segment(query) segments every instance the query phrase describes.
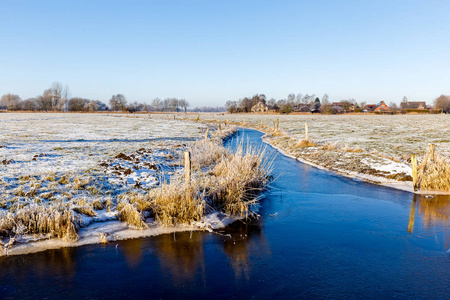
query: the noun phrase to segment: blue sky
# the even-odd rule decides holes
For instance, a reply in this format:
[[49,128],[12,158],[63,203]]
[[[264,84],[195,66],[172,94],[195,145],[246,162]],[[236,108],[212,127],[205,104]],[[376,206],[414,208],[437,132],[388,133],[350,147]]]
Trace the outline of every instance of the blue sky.
[[97,99],[107,102],[112,94],[123,93],[130,101],[149,102],[154,98],[178,97],[187,99],[193,106],[221,106],[228,100],[234,100],[259,93],[278,99],[285,98],[290,93],[315,94],[321,97],[326,92],[332,101],[350,98],[371,103],[382,101],[399,103],[405,94],[410,100],[424,100],[430,103],[441,94],[450,94],[450,23],[448,19],[450,1],[263,1],[171,1],[167,0],[153,1],[55,1],[0,0],[0,96],[9,92],[19,94],[23,99],[39,95],[55,81],[69,85],[73,96]]

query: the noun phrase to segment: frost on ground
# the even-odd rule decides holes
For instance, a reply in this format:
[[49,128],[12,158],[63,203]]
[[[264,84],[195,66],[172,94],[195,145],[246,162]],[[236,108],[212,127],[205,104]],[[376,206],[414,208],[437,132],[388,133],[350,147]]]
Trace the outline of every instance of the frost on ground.
[[[155,193],[162,188],[169,187],[168,191],[173,190],[170,179],[180,180],[183,164],[181,156],[184,150],[192,148],[196,141],[204,137],[207,126],[200,123],[185,122],[160,115],[78,114],[0,114],[0,121],[0,230],[0,255],[25,253],[50,248],[87,243],[105,242],[113,239],[152,235],[177,230],[191,230],[201,228],[215,228],[227,225],[231,221],[244,215],[231,214],[223,210],[216,211],[208,204],[209,211],[202,209],[194,221],[185,222],[181,217],[186,215],[187,211],[181,211],[179,206],[172,208],[169,203],[155,203],[149,192]],[[216,136],[214,144],[221,143],[222,139],[233,133],[235,129],[228,127],[222,131],[211,129],[210,137]],[[194,175],[206,182],[207,178],[198,175],[209,167],[202,164]],[[175,225],[163,229],[157,224],[167,224]],[[171,212],[157,210],[162,205]],[[183,190],[181,201],[189,194]],[[208,187],[198,185],[197,189],[204,189]],[[212,149],[211,145],[204,149]],[[192,198],[199,197],[193,194]]]
[[[384,184],[389,183],[412,190],[410,159],[412,153],[418,154],[419,162],[425,159],[428,144],[432,143],[436,145],[437,152],[444,157],[450,157],[450,118],[446,115],[284,115],[262,114],[215,114],[202,116],[201,121],[207,123],[227,122],[231,124],[257,129],[267,133],[265,140],[290,155],[311,164],[333,170],[352,176],[358,176],[367,180]],[[301,143],[305,136],[305,123],[308,123],[308,134],[309,144]],[[279,121],[279,132],[275,130],[277,118]]]

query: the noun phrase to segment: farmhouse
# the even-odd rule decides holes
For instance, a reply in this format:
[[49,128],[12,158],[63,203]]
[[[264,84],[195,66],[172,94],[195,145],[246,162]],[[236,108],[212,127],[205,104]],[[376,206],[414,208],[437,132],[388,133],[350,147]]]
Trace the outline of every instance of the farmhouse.
[[252,107],[251,110],[253,112],[259,113],[260,112],[265,113],[269,112],[269,108],[263,103],[261,101],[259,102]]
[[386,105],[384,101],[382,101],[377,104],[370,104],[365,106],[364,109],[365,111],[370,112],[382,112],[380,113],[389,112],[393,111]]
[[401,101],[400,108],[403,110],[409,109],[420,110],[426,110],[427,108],[426,102],[424,101],[413,101],[411,102],[407,101],[403,101],[402,103]]

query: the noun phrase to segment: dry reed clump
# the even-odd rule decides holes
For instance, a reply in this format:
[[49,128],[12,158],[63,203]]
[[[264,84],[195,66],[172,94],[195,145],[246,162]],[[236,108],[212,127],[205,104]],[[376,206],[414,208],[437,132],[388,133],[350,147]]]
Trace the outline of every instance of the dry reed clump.
[[83,214],[90,217],[95,217],[97,215],[91,207],[87,206],[78,206],[73,208],[74,211],[80,214]]
[[121,208],[119,212],[118,217],[121,222],[125,222],[139,229],[143,229],[148,228],[147,224],[143,221],[145,220],[143,214],[139,212],[135,205],[122,201],[123,205],[120,206]]
[[151,202],[155,215],[155,219],[160,225],[171,226],[185,223],[189,224],[194,221],[199,221],[203,218],[206,205],[204,192],[202,194],[195,183],[190,186],[173,181],[169,184],[163,184],[159,187],[154,189],[149,192],[148,196]]
[[211,166],[211,165],[215,164],[224,157],[227,157],[230,153],[219,143],[208,140],[199,140],[192,145],[189,149],[191,153],[191,165],[193,170],[200,170],[205,167]]
[[136,206],[137,209],[142,212],[143,211],[151,211],[151,205],[148,199],[148,197],[143,195],[136,192],[132,192],[134,193],[125,194],[118,197],[122,202],[126,203],[127,202]]
[[103,210],[104,208],[104,203],[100,200],[102,199],[97,199],[92,202],[92,206],[94,210]]
[[338,146],[337,147],[337,143],[333,142],[327,142],[323,144],[322,147],[323,150],[330,151],[336,150]]
[[90,183],[90,179],[88,178],[82,178],[78,177],[73,180],[73,186],[72,184],[73,189],[79,190],[84,188],[84,187]]
[[33,205],[17,210],[15,214],[8,212],[0,213],[0,236],[4,237],[28,234],[47,234],[52,237],[62,238],[67,241],[76,241],[78,238],[79,221],[75,217],[73,211],[63,206],[56,207],[52,206],[42,206]]
[[448,158],[441,155],[435,152],[434,158],[433,160],[428,153],[422,162],[418,167],[417,182],[418,188],[422,190],[439,191],[450,191],[450,161]]
[[313,147],[317,146],[317,144],[316,142],[304,139],[303,139],[299,141],[298,141],[295,146],[296,148],[300,148]]
[[69,180],[68,176],[64,175],[58,180],[58,183],[62,185],[66,185],[70,183],[70,178]]
[[215,176],[208,184],[208,194],[212,201],[212,205],[216,208],[232,215],[240,217],[248,217],[250,213],[250,207],[257,202],[257,196],[268,184],[270,179],[269,175],[272,161],[265,158],[265,151],[255,152],[249,146],[245,152],[241,144],[236,153],[222,159],[213,169],[211,173]]
[[347,144],[345,145],[338,150],[342,152],[361,153],[365,151],[358,146],[352,147],[351,146]]

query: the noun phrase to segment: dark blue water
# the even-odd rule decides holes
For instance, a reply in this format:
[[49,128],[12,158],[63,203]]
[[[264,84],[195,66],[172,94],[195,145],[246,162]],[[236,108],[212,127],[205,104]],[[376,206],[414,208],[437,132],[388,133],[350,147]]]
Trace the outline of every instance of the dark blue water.
[[[41,298],[109,299],[172,298],[353,298],[448,299],[450,295],[450,260],[447,254],[450,239],[448,221],[450,214],[450,199],[444,197],[426,198],[337,176],[308,166],[278,154],[275,160],[274,174],[277,178],[260,208],[261,217],[248,223],[238,222],[217,234],[199,232],[164,235],[156,237],[116,242],[106,245],[96,245],[47,251],[23,256],[0,258],[0,298],[32,299]],[[245,131],[251,143],[259,143],[261,134],[255,131]]]

